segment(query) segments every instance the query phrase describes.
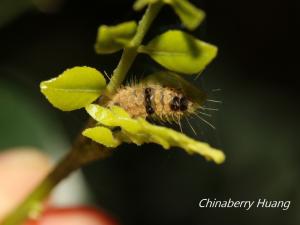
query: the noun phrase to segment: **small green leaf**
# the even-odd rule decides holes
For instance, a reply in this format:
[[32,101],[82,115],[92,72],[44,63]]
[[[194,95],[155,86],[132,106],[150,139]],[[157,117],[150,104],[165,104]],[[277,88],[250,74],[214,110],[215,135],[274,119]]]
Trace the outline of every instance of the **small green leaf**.
[[181,20],[184,26],[188,28],[189,30],[193,30],[197,28],[202,22],[205,18],[205,12],[202,10],[196,7],[187,0],[170,0],[165,3],[169,3]]
[[133,6],[133,9],[137,11],[139,11],[143,9],[145,7],[150,4],[156,3],[157,2],[162,0],[136,0]]
[[82,134],[87,137],[93,140],[106,146],[107,147],[113,148],[117,147],[120,143],[120,141],[119,140],[114,138],[111,130],[105,127],[101,127],[97,126],[97,127],[85,129]]
[[136,0],[133,6],[134,10],[138,11],[141,10],[148,5],[153,4],[159,1],[160,1],[171,6],[175,12],[177,14],[184,25],[186,27],[190,30],[193,30],[197,28],[202,22],[205,18],[205,12],[202,10],[196,7],[187,0]]
[[136,22],[134,21],[128,21],[130,22],[125,22],[114,26],[110,26],[102,25],[99,27],[98,32],[97,39],[95,45],[95,49],[96,53],[101,54],[108,54],[116,52],[120,50],[129,44],[131,40],[134,36],[136,32],[137,26]]
[[[101,124],[110,127],[121,127],[121,131],[117,132],[114,138],[119,140],[121,142],[132,142],[138,145],[145,143],[156,143],[162,146],[166,149],[168,149],[173,146],[175,147],[179,147],[186,150],[188,153],[192,154],[196,153],[204,156],[208,160],[212,160],[217,163],[221,163],[225,160],[225,156],[223,152],[217,149],[210,147],[208,144],[197,141],[169,128],[164,127],[151,124],[144,119],[140,118],[136,119],[131,118],[127,112],[123,109],[114,105],[111,109],[106,108],[93,104],[92,104],[86,107],[87,112],[97,121]],[[101,138],[91,138],[99,143],[106,145],[108,141]],[[114,139],[110,137],[109,140]],[[87,135],[84,132],[83,135]]]
[[141,46],[139,49],[139,52],[147,54],[153,59],[160,64],[170,70],[186,74],[193,74],[201,72],[215,57],[217,53],[217,47],[197,39],[190,35],[184,32],[176,30],[172,30],[164,33],[158,36],[151,41],[145,46]]
[[95,100],[100,96],[102,91],[106,87],[106,82],[103,76],[100,72],[93,68],[84,66],[85,67],[75,67],[67,70],[57,77],[40,83],[41,92],[42,92],[53,106],[60,109],[64,111],[69,111],[81,108],[91,103]]
[[138,132],[139,130],[138,122],[134,122],[129,116],[126,111],[119,107],[113,107],[111,111],[110,109],[94,104],[91,104],[86,107],[86,110],[93,119],[106,126],[113,127],[121,126],[127,127],[127,129],[131,132]]

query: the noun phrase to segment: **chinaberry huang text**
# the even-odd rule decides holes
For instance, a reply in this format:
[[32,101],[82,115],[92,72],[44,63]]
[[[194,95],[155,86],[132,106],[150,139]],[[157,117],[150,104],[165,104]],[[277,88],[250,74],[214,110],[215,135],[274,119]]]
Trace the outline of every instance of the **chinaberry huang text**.
[[279,201],[270,200],[263,198],[261,198],[255,201],[245,200],[233,200],[230,198],[226,200],[221,200],[206,198],[204,198],[199,201],[199,207],[202,208],[241,208],[246,210],[250,210],[252,208],[278,208],[282,210],[288,210],[290,206],[291,202],[292,201],[287,201],[277,200]]

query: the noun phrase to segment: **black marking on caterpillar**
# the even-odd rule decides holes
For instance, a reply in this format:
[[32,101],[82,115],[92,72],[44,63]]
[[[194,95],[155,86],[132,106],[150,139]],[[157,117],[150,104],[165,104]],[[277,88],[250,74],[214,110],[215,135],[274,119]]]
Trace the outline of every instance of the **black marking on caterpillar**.
[[144,89],[144,93],[145,105],[145,109],[148,115],[150,115],[154,113],[155,113],[155,111],[153,107],[152,106],[152,89],[148,87]]
[[180,98],[178,96],[174,96],[170,104],[170,106],[171,110],[176,111],[178,111],[180,108]]

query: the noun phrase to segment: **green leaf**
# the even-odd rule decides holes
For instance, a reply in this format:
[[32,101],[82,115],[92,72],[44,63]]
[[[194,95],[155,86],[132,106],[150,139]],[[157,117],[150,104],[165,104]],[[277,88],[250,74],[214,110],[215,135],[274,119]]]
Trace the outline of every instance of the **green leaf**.
[[134,36],[136,32],[137,26],[136,22],[134,21],[128,21],[130,22],[126,22],[113,26],[111,26],[101,25],[98,30],[98,33],[95,45],[95,49],[96,53],[101,54],[108,54],[116,52],[120,50],[129,44],[131,40]]
[[145,7],[150,4],[156,3],[157,2],[161,0],[136,0],[133,6],[133,9],[137,11],[140,11],[141,10]]
[[205,18],[205,12],[202,10],[196,7],[187,0],[136,0],[133,6],[134,10],[138,11],[141,10],[148,5],[153,4],[159,1],[160,1],[171,6],[175,12],[177,14],[184,25],[186,27],[190,30],[193,30],[197,28],[202,22]]
[[202,10],[196,7],[187,0],[170,0],[166,2],[169,3],[181,20],[184,26],[188,28],[189,30],[193,30],[197,28],[202,22],[205,18],[205,12]]
[[84,130],[82,134],[87,137],[93,140],[106,146],[107,147],[115,148],[116,147],[120,144],[120,142],[119,140],[114,138],[111,130],[105,127],[101,127],[97,126],[99,127],[89,128],[85,130]]
[[143,78],[142,83],[149,84],[155,84],[164,85],[178,89],[180,89],[183,94],[189,98],[195,103],[199,104],[200,106],[203,105],[207,98],[207,94],[203,90],[196,87],[186,80],[181,76],[173,72],[169,71],[161,71],[148,75],[144,80]]
[[102,91],[106,87],[106,82],[103,76],[100,72],[93,68],[84,66],[82,67],[75,67],[67,70],[57,77],[40,83],[41,92],[42,92],[53,106],[60,109],[64,111],[69,111],[81,108],[86,106],[91,103],[95,100],[100,96]]
[[[140,118],[136,119],[132,119],[126,111],[120,107],[114,106],[110,109],[99,106],[99,105],[92,104],[86,107],[87,112],[97,121],[102,125],[110,127],[121,127],[121,131],[115,133],[115,138],[121,142],[125,141],[130,143],[132,142],[138,145],[145,143],[156,143],[162,146],[163,148],[168,149],[173,146],[174,147],[179,147],[185,150],[190,154],[194,154],[196,153],[204,156],[208,160],[212,160],[217,163],[221,163],[225,160],[225,156],[223,152],[217,149],[210,147],[208,144],[200,142],[188,137],[183,134],[166,127],[159,126],[148,123],[145,119]],[[98,143],[106,145],[112,138],[110,136],[107,140],[103,140],[103,138],[92,138],[93,140],[98,142]],[[83,135],[87,134],[83,131]]]
[[186,74],[193,74],[201,72],[215,57],[217,53],[217,47],[197,39],[190,35],[184,32],[176,30],[172,30],[164,33],[158,36],[151,41],[145,46],[141,46],[139,49],[139,52],[147,54],[153,59],[160,64],[170,70]]

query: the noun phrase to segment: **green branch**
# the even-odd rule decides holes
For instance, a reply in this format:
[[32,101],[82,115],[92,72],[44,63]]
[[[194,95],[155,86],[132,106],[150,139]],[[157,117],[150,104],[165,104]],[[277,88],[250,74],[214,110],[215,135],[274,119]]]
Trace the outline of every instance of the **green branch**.
[[115,94],[114,93],[124,80],[128,72],[138,53],[137,52],[138,47],[140,46],[143,40],[143,39],[150,27],[150,26],[160,10],[163,4],[164,3],[158,2],[149,6],[146,11],[143,17],[140,21],[138,25],[137,31],[131,42],[129,46],[124,49],[122,56],[119,63],[117,67],[114,71],[109,84],[107,86],[106,91],[106,95],[111,96],[109,95]]

